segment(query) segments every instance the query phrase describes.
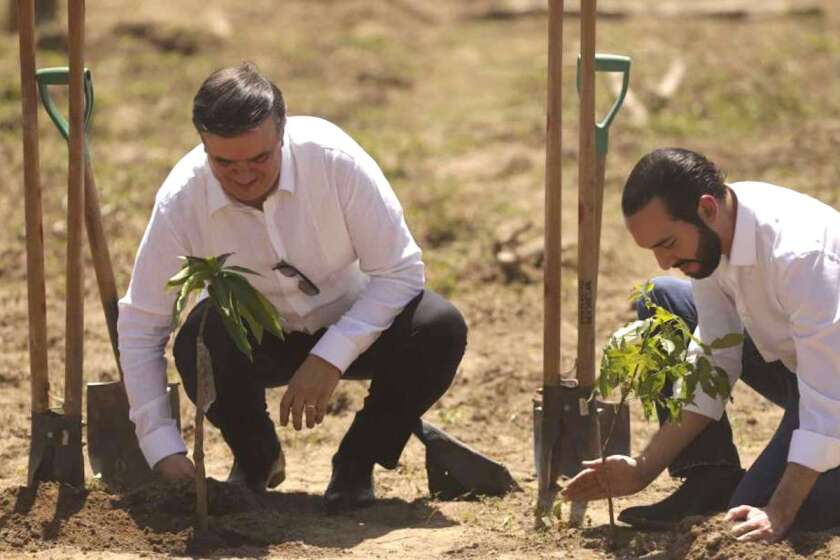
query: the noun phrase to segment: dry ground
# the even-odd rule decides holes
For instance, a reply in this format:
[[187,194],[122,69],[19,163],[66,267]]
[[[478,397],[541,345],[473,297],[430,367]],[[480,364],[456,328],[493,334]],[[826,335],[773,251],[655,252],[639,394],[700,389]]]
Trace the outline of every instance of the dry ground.
[[[425,249],[431,286],[454,299],[470,324],[469,349],[453,388],[426,418],[508,465],[525,492],[476,502],[439,502],[428,498],[421,445],[412,440],[396,472],[377,471],[378,507],[345,517],[325,518],[319,507],[332,452],[365,392],[360,383],[340,387],[329,422],[311,433],[281,432],[289,464],[287,482],[263,501],[214,484],[214,538],[203,543],[192,540],[189,493],[156,487],[140,495],[115,496],[93,481],[82,491],[45,484],[35,493],[22,489],[28,452],[29,406],[19,84],[16,36],[0,36],[0,155],[6,178],[0,185],[0,480],[0,556],[74,559],[80,557],[126,558],[189,555],[266,557],[541,558],[772,558],[840,556],[840,538],[833,534],[795,535],[779,546],[736,545],[719,519],[693,519],[664,534],[623,531],[611,547],[604,536],[605,504],[592,504],[585,528],[534,532],[531,511],[535,493],[531,437],[531,399],[541,377],[542,295],[538,269],[528,265],[510,278],[496,266],[492,244],[500,227],[531,223],[526,239],[542,236],[546,18],[540,10],[502,19],[492,8],[516,2],[466,1],[340,0],[128,2],[105,0],[88,5],[87,63],[93,70],[98,99],[91,145],[119,284],[123,288],[158,185],[177,158],[198,141],[189,121],[190,99],[201,80],[214,68],[244,59],[254,60],[283,87],[291,113],[325,116],[348,130],[379,160],[405,205],[410,225]],[[631,315],[626,300],[630,287],[657,272],[652,257],[635,248],[623,229],[617,202],[623,178],[640,155],[660,145],[681,145],[703,151],[724,166],[731,179],[762,179],[798,188],[838,205],[840,122],[840,14],[828,0],[821,15],[751,19],[656,18],[601,19],[598,48],[633,56],[632,90],[651,112],[646,123],[627,110],[615,122],[608,163],[599,318],[599,340]],[[49,294],[50,361],[56,404],[62,392],[64,197],[66,149],[42,114],[40,126]],[[565,236],[563,348],[567,367],[573,363],[575,335],[575,210],[577,111],[572,75],[578,44],[577,17],[566,19],[564,107]],[[736,390],[732,418],[745,465],[750,463],[774,429],[780,413],[742,387]],[[115,374],[90,268],[87,276],[85,369],[88,380],[111,379]],[[65,64],[61,26],[41,31],[40,66]],[[218,434],[210,430],[207,443],[209,476],[223,478],[231,460]],[[686,65],[686,76],[667,103],[658,100],[654,91],[677,59]],[[618,507],[656,500],[677,484],[663,476],[639,497],[618,500]],[[640,446],[652,429],[634,409],[634,444]],[[183,407],[184,435],[192,443],[192,412]],[[626,1],[611,6],[653,6],[656,2]]]

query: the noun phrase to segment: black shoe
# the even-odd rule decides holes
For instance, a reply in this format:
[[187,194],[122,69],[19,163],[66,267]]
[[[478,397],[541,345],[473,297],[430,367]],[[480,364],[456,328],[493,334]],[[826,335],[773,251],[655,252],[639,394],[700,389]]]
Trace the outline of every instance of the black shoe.
[[325,507],[328,515],[361,508],[372,505],[375,499],[373,488],[373,463],[338,460],[334,456],[332,475],[324,496]]
[[285,458],[281,447],[278,456],[272,463],[266,473],[260,476],[254,477],[249,477],[235,459],[226,482],[244,485],[256,493],[260,494],[265,493],[267,488],[275,488],[285,480]]
[[744,473],[744,469],[729,467],[706,466],[693,468],[687,475],[682,485],[672,494],[661,501],[652,505],[631,507],[624,510],[618,515],[618,520],[637,528],[658,529],[666,529],[688,516],[716,513],[726,510],[730,499]]

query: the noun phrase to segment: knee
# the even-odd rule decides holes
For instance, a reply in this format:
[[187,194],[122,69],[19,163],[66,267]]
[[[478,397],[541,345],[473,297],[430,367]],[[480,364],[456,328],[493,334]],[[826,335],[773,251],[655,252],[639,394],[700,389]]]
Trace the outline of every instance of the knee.
[[457,365],[464,353],[467,343],[468,327],[463,316],[457,308],[447,301],[445,306],[437,312],[433,320],[427,328],[430,338],[435,341],[435,346],[441,350],[442,355],[446,355],[455,360]]
[[438,378],[439,382],[434,384],[443,386],[443,390],[451,384],[453,380],[466,349],[468,334],[468,327],[462,314],[453,304],[442,299],[435,307],[435,311],[422,327],[414,333],[415,344],[412,344],[420,354],[421,361],[426,364],[426,376],[433,376]]

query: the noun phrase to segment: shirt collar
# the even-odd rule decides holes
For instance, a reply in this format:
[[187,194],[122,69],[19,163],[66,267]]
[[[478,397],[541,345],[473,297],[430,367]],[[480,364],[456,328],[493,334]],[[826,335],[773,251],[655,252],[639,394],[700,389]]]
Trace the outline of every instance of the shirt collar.
[[747,205],[748,196],[743,189],[736,188],[731,185],[729,187],[736,196],[737,204],[736,220],[729,260],[730,264],[734,266],[750,266],[756,263],[755,231],[756,227],[756,221],[754,213]]
[[[288,131],[284,131],[283,144],[281,148],[281,168],[279,180],[279,190],[285,191],[291,194],[295,193],[296,183],[296,176],[294,168],[294,160]],[[206,169],[208,177],[208,213],[211,215],[222,208],[239,204],[225,193],[220,183],[210,168],[208,159],[206,165]],[[270,198],[276,195],[276,191],[269,195]]]

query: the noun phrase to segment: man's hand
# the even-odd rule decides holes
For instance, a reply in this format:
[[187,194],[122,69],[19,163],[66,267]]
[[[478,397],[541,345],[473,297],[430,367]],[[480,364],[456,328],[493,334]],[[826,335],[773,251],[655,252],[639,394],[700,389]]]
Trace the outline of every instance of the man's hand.
[[729,510],[724,520],[732,522],[741,521],[732,528],[731,532],[740,541],[764,541],[770,543],[775,543],[782,539],[792,523],[792,519],[769,508],[759,508],[747,505],[741,505]]
[[613,455],[606,458],[604,462],[600,460],[582,462],[584,469],[568,482],[561,494],[566,499],[570,501],[589,501],[606,498],[610,495],[616,497],[633,494],[645,488],[650,482],[636,459],[627,456]]
[[295,430],[302,430],[302,418],[305,411],[307,428],[312,428],[323,421],[329,400],[341,376],[340,370],[325,360],[315,355],[310,354],[292,377],[280,405],[280,424],[285,427],[288,423],[290,412]]
[[155,465],[153,470],[158,473],[166,480],[172,482],[178,481],[193,480],[195,477],[195,468],[193,462],[182,453],[177,453],[168,456],[162,459]]

